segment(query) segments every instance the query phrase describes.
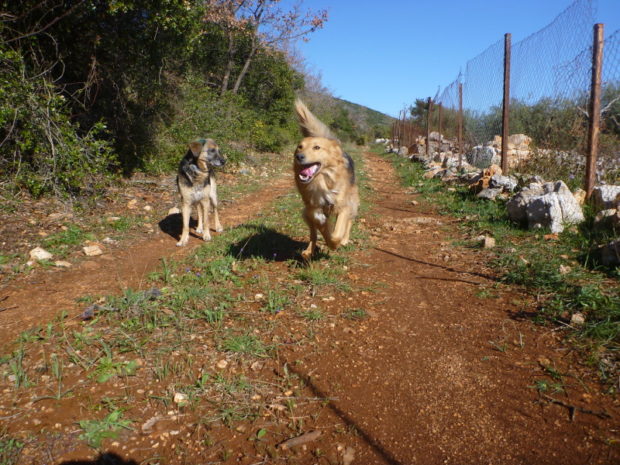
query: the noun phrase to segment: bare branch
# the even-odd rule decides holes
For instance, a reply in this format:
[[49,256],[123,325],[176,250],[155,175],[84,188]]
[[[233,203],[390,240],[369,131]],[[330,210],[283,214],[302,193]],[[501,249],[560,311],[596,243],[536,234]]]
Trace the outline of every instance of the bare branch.
[[36,35],[41,33],[48,29],[62,19],[69,15],[79,6],[84,3],[85,0],[81,0],[70,8],[64,13],[58,16],[51,21],[49,23],[38,30],[27,33],[12,39],[6,41],[6,43],[9,43],[21,40],[22,39]]

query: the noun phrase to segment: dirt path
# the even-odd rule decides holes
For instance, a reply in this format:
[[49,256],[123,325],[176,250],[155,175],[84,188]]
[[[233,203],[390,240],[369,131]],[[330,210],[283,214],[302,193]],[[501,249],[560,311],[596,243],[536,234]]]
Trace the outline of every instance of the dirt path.
[[[155,235],[145,240],[82,263],[70,271],[50,273],[39,273],[32,277],[15,281],[0,291],[0,298],[3,304],[8,310],[0,313],[0,327],[4,336],[8,340],[31,327],[52,320],[62,309],[78,315],[83,306],[75,302],[77,298],[87,295],[98,295],[117,294],[128,288],[141,289],[148,285],[146,278],[160,264],[162,258],[178,259],[188,255],[202,243],[201,239],[191,234],[188,247],[175,247],[181,228],[180,213],[164,218],[160,223]],[[253,217],[260,208],[292,188],[292,181],[287,177],[281,176],[260,191],[248,194],[220,209],[223,228],[231,228]]]
[[[600,393],[600,387],[581,376],[575,359],[554,332],[518,317],[536,307],[522,292],[501,286],[485,263],[485,251],[463,248],[452,243],[459,238],[458,221],[437,214],[434,209],[401,187],[391,164],[376,155],[365,154],[371,189],[371,208],[354,227],[366,230],[373,240],[348,255],[347,275],[355,291],[328,291],[332,296],[299,293],[299,307],[318,304],[326,317],[318,326],[295,315],[293,309],[269,314],[250,298],[237,299],[242,306],[235,321],[272,325],[280,343],[277,358],[227,357],[231,377],[249,371],[265,378],[261,385],[275,392],[252,397],[252,403],[267,403],[260,416],[229,425],[213,424],[207,429],[214,446],[205,446],[205,426],[188,415],[175,417],[175,438],[165,430],[139,434],[128,431],[108,450],[123,456],[126,464],[149,463],[155,449],[170,463],[396,464],[620,464],[620,408],[615,400]],[[16,282],[3,291],[12,310],[0,313],[0,327],[6,340],[28,327],[49,321],[63,308],[77,314],[82,308],[74,299],[82,295],[113,294],[130,287],[136,289],[148,287],[145,277],[166,257],[177,258],[189,254],[201,241],[195,237],[188,248],[175,248],[178,218],[168,218],[158,235],[114,254],[82,263],[78,269],[62,273],[35,275],[34,280]],[[67,450],[54,450],[56,459],[45,463],[101,463],[97,461],[81,461],[89,449],[77,437],[76,420],[85,418],[100,391],[108,398],[120,394],[137,430],[156,415],[166,415],[142,388],[154,389],[158,400],[171,395],[163,383],[146,377],[113,381],[80,390],[81,381],[72,380],[76,397],[41,401],[37,406],[49,406],[42,425],[25,390],[8,388],[0,412],[19,419],[14,431],[53,431],[66,409],[64,428]],[[288,176],[228,206],[221,215],[227,229],[253,218],[275,198],[289,194],[294,187]],[[321,437],[289,455],[275,448],[278,441],[291,436],[291,423],[302,424],[301,431],[322,431]],[[270,273],[273,282],[290,284],[292,268],[283,261],[263,259],[258,268],[246,272],[258,286],[261,272]],[[208,344],[209,331],[197,332],[191,354],[208,368],[227,355]],[[172,358],[188,358],[176,352],[168,355],[181,372],[166,381],[179,382],[187,368]],[[183,462],[175,462],[173,450],[162,445],[167,442],[186,452]],[[359,309],[368,318],[342,319],[343,311]],[[302,380],[280,390],[281,381],[292,373]],[[322,266],[338,266],[337,255],[322,261]],[[536,388],[543,381],[556,388],[545,392]],[[241,290],[251,296],[261,288]],[[63,455],[78,462],[57,461]],[[133,404],[148,410],[136,413]]]
[[[366,224],[373,232],[376,246],[358,257],[363,266],[351,271],[359,276],[358,284],[374,285],[377,290],[359,296],[357,304],[373,315],[369,322],[359,327],[335,328],[333,334],[326,335],[325,353],[306,357],[304,375],[318,395],[337,399],[332,409],[348,424],[355,428],[366,446],[364,451],[359,451],[357,464],[603,464],[620,463],[620,452],[611,439],[618,438],[620,410],[611,398],[596,394],[597,387],[583,385],[570,376],[562,377],[564,393],[539,394],[533,387],[537,380],[549,379],[545,366],[564,374],[574,372],[565,359],[567,353],[552,332],[517,318],[524,305],[524,296],[505,288],[495,291],[497,298],[481,298],[495,283],[492,273],[484,267],[484,253],[452,246],[446,236],[458,238],[455,220],[434,214],[428,205],[412,206],[412,199],[399,184],[390,163],[367,153],[367,166],[373,190],[378,194]],[[614,419],[602,419],[590,412],[609,413]],[[303,353],[294,353],[294,358],[303,358]]]

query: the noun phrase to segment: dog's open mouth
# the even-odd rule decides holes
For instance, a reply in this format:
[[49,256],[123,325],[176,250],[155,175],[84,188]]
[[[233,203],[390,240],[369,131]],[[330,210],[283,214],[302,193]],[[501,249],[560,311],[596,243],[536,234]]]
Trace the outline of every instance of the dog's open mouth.
[[321,165],[320,163],[314,163],[307,165],[303,165],[303,169],[299,173],[299,178],[303,183],[307,183],[311,181],[316,175],[319,172]]

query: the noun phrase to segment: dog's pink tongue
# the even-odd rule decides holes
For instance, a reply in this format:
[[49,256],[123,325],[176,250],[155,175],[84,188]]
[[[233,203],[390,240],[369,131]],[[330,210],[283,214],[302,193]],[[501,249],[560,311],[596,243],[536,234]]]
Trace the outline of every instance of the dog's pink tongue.
[[307,177],[309,177],[313,175],[317,168],[317,165],[312,165],[302,170],[300,173],[301,174]]

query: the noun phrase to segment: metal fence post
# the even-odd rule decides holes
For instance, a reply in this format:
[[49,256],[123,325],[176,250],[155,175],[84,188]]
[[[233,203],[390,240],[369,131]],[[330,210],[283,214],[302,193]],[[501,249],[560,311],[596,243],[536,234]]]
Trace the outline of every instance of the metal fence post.
[[589,108],[588,152],[587,153],[585,182],[586,200],[590,198],[596,179],[596,165],[600,128],[601,89],[604,37],[604,25],[600,23],[594,25],[593,44],[592,67],[591,90]]
[[462,83],[459,82],[458,88],[459,90],[459,100],[458,123],[458,136],[459,158],[459,168],[462,168],[463,156],[463,150],[464,152],[463,143],[463,90]]
[[433,106],[433,102],[431,97],[428,97],[428,110],[427,114],[426,147],[426,154],[428,158],[430,155],[430,131],[432,115]]
[[511,51],[511,33],[505,33],[504,60],[504,81],[503,98],[502,121],[501,163],[501,169],[505,175],[508,171],[508,152],[509,124],[510,96],[510,73]]

